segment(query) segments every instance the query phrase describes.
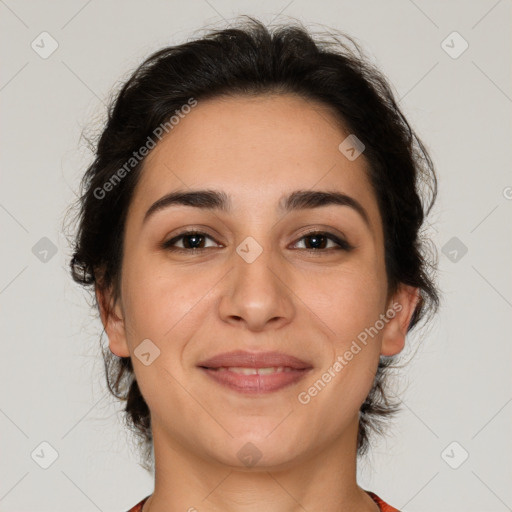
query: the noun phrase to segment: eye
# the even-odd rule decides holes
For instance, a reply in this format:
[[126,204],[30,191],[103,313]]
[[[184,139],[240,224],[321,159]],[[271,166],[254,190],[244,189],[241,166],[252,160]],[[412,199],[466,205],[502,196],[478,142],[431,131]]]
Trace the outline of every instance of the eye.
[[[351,251],[354,247],[344,240],[331,233],[318,231],[313,231],[303,236],[298,240],[305,240],[310,242],[305,243],[306,247],[303,249],[316,252],[328,249]],[[335,246],[327,247],[327,246],[330,241]]]
[[[197,231],[188,231],[182,233],[163,243],[162,248],[173,251],[184,252],[196,252],[212,247],[219,246],[212,237],[203,232]],[[354,247],[344,240],[331,233],[319,231],[313,231],[301,237],[294,247],[303,240],[307,241],[302,249],[314,252],[325,252],[328,250],[340,250],[351,251]],[[214,242],[214,245],[206,246],[205,244],[208,239]],[[327,247],[330,242],[332,247]]]
[[[203,232],[197,231],[188,231],[182,233],[163,243],[162,246],[165,249],[175,251],[199,251],[208,248],[204,244],[206,239],[213,240],[213,238]],[[177,242],[181,243],[181,247],[176,245]]]

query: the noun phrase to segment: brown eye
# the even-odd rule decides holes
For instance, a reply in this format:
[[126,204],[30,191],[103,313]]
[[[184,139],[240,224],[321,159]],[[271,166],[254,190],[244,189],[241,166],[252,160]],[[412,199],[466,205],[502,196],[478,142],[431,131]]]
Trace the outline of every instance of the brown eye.
[[[212,240],[214,239],[205,233],[196,231],[187,231],[163,243],[162,247],[169,250],[186,251],[193,251],[202,250],[208,248],[205,245],[207,239]],[[175,245],[178,241],[183,245]]]
[[[192,252],[199,251],[220,245],[214,245],[206,246],[207,240],[215,242],[213,238],[203,232],[195,231],[188,231],[182,233],[163,243],[162,248],[173,251]],[[305,242],[303,249],[308,251],[319,252],[327,252],[330,250],[342,250],[349,251],[355,248],[344,240],[339,238],[332,233],[322,232],[311,232],[299,239],[300,241],[304,240]],[[299,242],[296,241],[295,248]]]
[[[300,240],[306,240],[304,249],[311,251],[319,251],[330,249],[351,251],[353,247],[345,241],[330,233],[324,232],[311,232],[301,238]],[[328,246],[329,242],[334,245]]]

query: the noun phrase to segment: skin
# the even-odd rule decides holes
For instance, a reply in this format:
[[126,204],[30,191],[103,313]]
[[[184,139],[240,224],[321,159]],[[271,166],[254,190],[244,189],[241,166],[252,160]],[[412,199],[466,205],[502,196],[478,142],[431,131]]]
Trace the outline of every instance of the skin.
[[[348,134],[326,106],[292,95],[218,98],[200,102],[148,155],[126,219],[120,296],[115,302],[110,290],[96,290],[111,352],[132,359],[137,381],[151,412],[156,467],[154,492],[143,512],[179,510],[257,512],[334,511],[349,510],[376,512],[377,506],[356,482],[356,446],[359,408],[370,391],[380,355],[394,355],[403,349],[408,325],[418,299],[418,289],[402,285],[392,298],[388,296],[382,223],[375,196],[367,178],[364,154],[351,162],[337,148]],[[309,362],[314,367],[300,383],[260,396],[244,395],[215,383],[196,367],[199,362],[216,354],[239,349],[252,351],[279,350]],[[403,307],[308,404],[299,403],[298,394],[309,389],[364,329],[373,325],[394,301]],[[356,199],[367,212],[369,224],[351,207],[333,205],[281,214],[276,208],[281,197],[299,189],[339,191]],[[231,196],[231,212],[206,210],[189,206],[174,206],[160,210],[143,222],[147,209],[165,194],[177,190],[216,189]],[[206,233],[201,254],[175,253],[160,245],[192,227]],[[356,248],[351,251],[337,250],[334,241],[315,249],[303,231],[313,228],[340,236]],[[235,250],[250,235],[264,250],[254,262],[248,264]],[[147,338],[159,348],[161,354],[146,367],[133,352]],[[236,454],[249,441],[262,453],[257,465],[247,468]],[[180,239],[175,244],[182,248],[188,240]]]

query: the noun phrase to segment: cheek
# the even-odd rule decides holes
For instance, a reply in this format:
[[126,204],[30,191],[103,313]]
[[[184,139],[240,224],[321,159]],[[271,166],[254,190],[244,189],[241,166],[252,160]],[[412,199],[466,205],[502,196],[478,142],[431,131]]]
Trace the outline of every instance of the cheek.
[[[375,274],[363,275],[359,272],[344,272],[337,275],[336,289],[332,285],[332,275],[330,281],[330,287],[326,288],[324,283],[318,282],[309,295],[316,306],[315,312],[321,321],[316,322],[317,327],[326,333],[322,338],[323,351],[325,356],[322,367],[304,385],[298,398],[312,420],[312,429],[322,429],[326,435],[338,433],[341,424],[347,426],[357,413],[372,387],[380,355],[381,331],[376,334],[369,329],[378,321],[385,295],[385,282],[378,281]],[[331,290],[326,295],[324,290]]]
[[307,297],[306,306],[315,313],[317,332],[322,330],[321,341],[326,355],[322,368],[306,386],[304,400],[315,401],[316,414],[322,416],[322,411],[328,402],[338,404],[329,421],[335,424],[343,419],[348,411],[357,411],[371,389],[379,359],[382,332],[373,330],[385,305],[387,283],[384,272],[374,262],[362,266],[360,262],[352,267],[347,266],[334,272],[317,277],[313,280],[304,281],[298,295]]
[[[197,273],[195,280],[192,274],[177,269],[169,273],[169,267],[155,265],[155,261],[148,261],[147,257],[133,253],[133,257],[126,260],[123,270],[123,302],[127,340],[130,348],[135,373],[141,391],[153,415],[165,415],[165,409],[185,411],[190,405],[190,396],[180,383],[186,382],[183,357],[189,340],[196,331],[200,318],[211,305],[206,298],[200,299],[207,293],[193,284],[198,284]],[[158,356],[147,366],[137,359],[137,348],[142,341],[149,339],[156,347],[149,345],[150,358],[154,352]]]
[[351,268],[347,266],[328,273],[315,275],[315,279],[307,278],[297,282],[297,295],[304,298],[304,303],[317,317],[319,325],[324,324],[326,334],[342,350],[346,343],[355,338],[367,328],[375,324],[385,305],[387,283],[385,277],[375,267],[369,266],[364,268],[359,265]]
[[125,319],[129,326],[129,335],[162,341],[172,328],[187,315],[205,292],[199,289],[190,270],[175,269],[170,272],[168,266],[155,264],[155,260],[142,253],[135,252],[123,262],[123,279],[122,284]]

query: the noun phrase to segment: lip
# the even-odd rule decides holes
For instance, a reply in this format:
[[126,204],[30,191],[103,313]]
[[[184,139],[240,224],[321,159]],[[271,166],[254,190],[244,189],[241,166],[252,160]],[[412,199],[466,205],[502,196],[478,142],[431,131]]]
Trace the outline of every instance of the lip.
[[[235,351],[219,354],[196,365],[207,375],[217,383],[241,393],[250,394],[262,394],[276,391],[295,384],[300,380],[312,369],[312,365],[296,357],[278,352],[258,352]],[[226,369],[218,370],[220,368],[230,368],[228,367],[251,368],[285,367],[286,371],[260,375],[247,375]]]
[[272,351],[266,352],[251,352],[239,350],[220,354],[199,363],[198,366],[208,368],[233,367],[258,368],[275,367],[288,367],[299,370],[312,368],[312,365],[296,357],[279,352]]

